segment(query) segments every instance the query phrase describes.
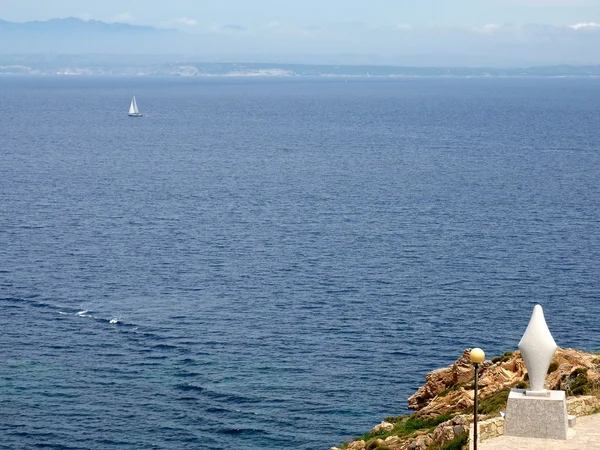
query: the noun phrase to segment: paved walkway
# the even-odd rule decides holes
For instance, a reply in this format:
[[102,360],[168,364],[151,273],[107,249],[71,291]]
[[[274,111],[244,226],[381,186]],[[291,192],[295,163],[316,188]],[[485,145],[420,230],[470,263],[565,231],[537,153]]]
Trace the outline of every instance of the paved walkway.
[[569,430],[569,436],[567,440],[559,440],[539,439],[503,436],[497,438],[485,441],[479,444],[479,450],[587,450],[600,450],[600,413],[588,416],[578,417],[574,428]]

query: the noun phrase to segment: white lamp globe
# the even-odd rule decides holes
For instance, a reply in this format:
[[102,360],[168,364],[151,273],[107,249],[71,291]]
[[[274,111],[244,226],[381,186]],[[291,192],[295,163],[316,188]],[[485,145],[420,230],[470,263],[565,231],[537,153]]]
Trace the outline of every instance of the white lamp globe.
[[470,351],[470,358],[472,363],[475,364],[479,364],[485,361],[485,354],[483,350],[479,348],[475,348]]

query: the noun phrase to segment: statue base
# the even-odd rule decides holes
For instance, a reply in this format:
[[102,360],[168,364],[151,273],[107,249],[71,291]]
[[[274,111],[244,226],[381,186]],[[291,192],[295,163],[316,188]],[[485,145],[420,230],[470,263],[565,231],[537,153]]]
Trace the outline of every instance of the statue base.
[[545,395],[528,395],[524,389],[512,389],[509,395],[505,419],[504,434],[510,436],[553,439],[562,440],[567,439],[569,421],[566,404],[565,391],[546,391]]

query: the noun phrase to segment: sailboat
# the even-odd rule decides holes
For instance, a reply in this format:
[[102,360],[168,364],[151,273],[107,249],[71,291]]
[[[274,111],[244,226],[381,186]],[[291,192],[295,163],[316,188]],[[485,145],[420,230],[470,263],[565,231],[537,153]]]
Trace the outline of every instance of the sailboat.
[[139,112],[135,96],[133,96],[130,106],[129,111],[129,116],[132,117],[144,117],[144,115]]

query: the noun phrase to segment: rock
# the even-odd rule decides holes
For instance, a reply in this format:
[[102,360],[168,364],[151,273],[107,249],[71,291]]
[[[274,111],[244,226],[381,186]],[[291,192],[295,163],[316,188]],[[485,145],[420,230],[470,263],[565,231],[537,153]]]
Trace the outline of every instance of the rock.
[[[430,418],[449,413],[470,410],[473,406],[473,386],[474,372],[469,356],[468,348],[458,360],[448,367],[430,372],[426,377],[426,382],[414,395],[409,398],[409,408],[416,410],[419,417]],[[553,390],[567,390],[577,375],[577,369],[587,369],[586,377],[590,384],[600,381],[600,368],[598,364],[600,359],[597,355],[570,349],[558,349],[555,354],[550,369],[550,373],[546,379],[546,388]],[[482,364],[480,369],[479,394],[481,399],[503,390],[515,387],[520,383],[525,383],[527,372],[519,350],[511,354],[507,354],[495,363],[487,361]]]
[[437,443],[442,446],[453,440],[454,438],[453,426],[443,425],[445,426],[438,426],[434,432],[432,437],[433,441]]
[[429,436],[431,435],[425,435],[417,438],[408,448],[412,450],[426,450],[433,441],[433,439]]
[[433,441],[437,446],[442,447],[452,441],[456,437],[465,434],[468,427],[466,417],[461,415],[445,422],[437,426],[431,436]]
[[455,425],[453,428],[453,432],[455,436],[460,436],[466,434],[466,430],[465,430],[464,426],[460,425]]
[[409,408],[415,410],[420,410],[429,404],[435,398],[448,389],[457,385],[465,383],[472,380],[474,375],[472,363],[470,361],[470,349],[466,349],[460,358],[449,367],[435,370],[426,375],[426,383],[412,396],[408,400]]
[[567,410],[570,415],[580,416],[592,414],[600,410],[600,398],[592,395],[587,396],[573,397],[567,399]]
[[599,357],[598,355],[587,353],[572,349],[558,349],[554,356],[551,365],[551,369],[556,366],[556,370],[552,371],[546,378],[546,388],[553,390],[566,390],[568,386],[571,377],[577,369],[588,369],[587,374],[588,379],[592,384],[600,379],[600,372],[597,364]]
[[455,425],[459,425],[464,427],[467,428],[472,420],[472,416],[462,415],[458,415],[452,419],[452,423]]
[[347,448],[349,450],[365,450],[366,446],[366,444],[364,440],[359,440],[361,441],[355,441],[349,444]]
[[382,431],[389,431],[395,428],[395,426],[389,422],[383,421],[378,425],[377,425],[372,429],[372,433],[376,433]]

